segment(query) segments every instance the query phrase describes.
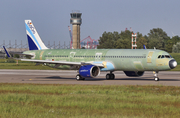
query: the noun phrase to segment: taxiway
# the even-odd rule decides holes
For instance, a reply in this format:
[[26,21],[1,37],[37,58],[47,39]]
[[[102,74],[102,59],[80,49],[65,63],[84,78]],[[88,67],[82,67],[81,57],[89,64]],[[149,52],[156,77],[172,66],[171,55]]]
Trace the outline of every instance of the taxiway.
[[100,76],[99,76],[96,78],[86,78],[86,80],[84,81],[78,81],[75,79],[77,72],[78,71],[72,70],[9,70],[1,69],[0,72],[0,83],[28,83],[47,84],[76,84],[95,85],[157,85],[176,86],[180,86],[180,72],[165,71],[159,72],[159,75],[160,81],[154,81],[153,74],[153,72],[145,72],[145,74],[141,77],[128,77],[121,71],[114,72],[116,80],[106,80],[105,77],[107,72],[101,72]]

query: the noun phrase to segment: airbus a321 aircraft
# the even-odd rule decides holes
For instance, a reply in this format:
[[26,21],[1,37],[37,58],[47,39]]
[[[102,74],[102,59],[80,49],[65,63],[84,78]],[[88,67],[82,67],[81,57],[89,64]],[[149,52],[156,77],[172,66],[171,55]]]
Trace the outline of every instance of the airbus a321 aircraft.
[[174,58],[170,57],[172,56],[166,52],[161,50],[147,49],[48,49],[44,44],[38,34],[31,20],[25,20],[25,24],[26,28],[28,43],[29,47],[29,51],[26,51],[22,53],[25,55],[31,55],[31,59],[20,59],[23,61],[28,61],[35,62],[38,64],[42,63],[48,65],[46,64],[52,65],[57,68],[61,65],[68,65],[72,67],[70,68],[75,68],[78,70],[78,74],[76,75],[76,79],[79,80],[85,80],[85,78],[92,78],[97,77],[100,73],[100,71],[107,71],[111,72],[105,75],[107,80],[111,80],[115,79],[115,75],[112,73],[115,71],[123,71],[127,76],[132,77],[138,77],[143,75],[145,71],[153,71],[154,73],[154,79],[155,81],[159,81],[158,74],[159,71],[171,70],[177,66],[177,63]]

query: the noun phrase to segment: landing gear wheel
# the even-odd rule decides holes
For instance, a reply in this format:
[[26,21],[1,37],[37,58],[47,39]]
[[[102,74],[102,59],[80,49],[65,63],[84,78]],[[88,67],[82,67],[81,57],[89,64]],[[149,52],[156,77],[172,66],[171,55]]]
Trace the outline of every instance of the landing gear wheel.
[[159,71],[153,71],[154,76],[154,80],[157,81],[159,81],[158,72]]
[[114,80],[115,76],[112,72],[112,74],[107,73],[109,74],[106,74],[106,79],[109,80]]
[[110,79],[113,80],[114,80],[115,76],[114,74],[110,74]]
[[85,78],[82,78],[80,74],[78,74],[76,75],[76,79],[77,81],[81,80],[85,80]]
[[159,78],[158,77],[154,77],[155,82],[156,81],[159,81]]
[[81,78],[81,77],[78,73],[78,75],[76,75],[76,79],[78,82]]
[[106,80],[110,80],[110,74],[108,74],[110,73],[106,74]]

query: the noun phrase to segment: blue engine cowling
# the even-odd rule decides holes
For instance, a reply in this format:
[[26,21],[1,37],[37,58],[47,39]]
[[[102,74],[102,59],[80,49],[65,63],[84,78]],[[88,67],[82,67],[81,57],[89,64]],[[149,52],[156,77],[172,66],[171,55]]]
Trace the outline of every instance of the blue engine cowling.
[[100,73],[100,68],[98,66],[90,65],[83,65],[85,66],[81,66],[79,70],[79,73],[82,77],[87,78],[93,78],[99,75]]
[[144,73],[144,71],[125,71],[123,72],[127,75],[125,76],[134,77],[138,77],[143,75]]

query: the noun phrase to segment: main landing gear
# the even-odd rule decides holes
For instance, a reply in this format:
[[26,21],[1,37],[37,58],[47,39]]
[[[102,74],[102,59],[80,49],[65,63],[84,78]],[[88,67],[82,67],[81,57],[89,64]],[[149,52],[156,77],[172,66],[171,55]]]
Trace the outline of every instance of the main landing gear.
[[106,74],[106,79],[109,80],[114,80],[115,78],[115,76],[112,72],[111,70],[110,73]]
[[158,72],[159,71],[153,71],[154,76],[154,80],[157,81],[159,81]]
[[81,80],[85,80],[85,78],[84,78],[79,74],[76,75],[76,79],[77,81]]

